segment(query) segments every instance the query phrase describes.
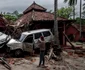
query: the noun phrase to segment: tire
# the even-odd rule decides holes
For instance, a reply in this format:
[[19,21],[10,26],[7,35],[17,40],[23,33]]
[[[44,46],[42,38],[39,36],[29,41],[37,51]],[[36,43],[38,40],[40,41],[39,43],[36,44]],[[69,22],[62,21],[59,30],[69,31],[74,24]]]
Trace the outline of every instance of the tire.
[[20,49],[18,49],[14,51],[14,53],[15,57],[19,57],[23,56],[23,51]]

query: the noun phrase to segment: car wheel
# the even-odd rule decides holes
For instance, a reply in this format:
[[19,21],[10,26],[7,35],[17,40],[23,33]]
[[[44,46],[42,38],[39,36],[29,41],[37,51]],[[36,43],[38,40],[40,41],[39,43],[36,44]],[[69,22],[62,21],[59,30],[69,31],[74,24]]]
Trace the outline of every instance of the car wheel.
[[19,49],[17,49],[16,51],[15,49],[14,55],[15,53],[15,57],[21,57],[23,55],[23,51]]

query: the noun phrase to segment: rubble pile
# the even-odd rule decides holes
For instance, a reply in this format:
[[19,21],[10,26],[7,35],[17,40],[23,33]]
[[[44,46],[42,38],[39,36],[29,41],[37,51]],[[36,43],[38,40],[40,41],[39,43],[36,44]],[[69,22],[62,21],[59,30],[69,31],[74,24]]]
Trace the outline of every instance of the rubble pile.
[[[69,67],[69,70],[85,70],[85,58],[84,55],[82,57],[79,57],[80,54],[75,54],[74,51],[71,52],[71,51],[68,53],[68,52],[66,52],[67,54],[64,53],[62,55],[63,60],[62,60],[63,62],[62,63],[66,64]],[[70,53],[70,54],[69,53]],[[67,56],[67,57],[66,57]]]
[[[62,60],[56,61],[53,59],[47,60],[46,56],[47,58],[47,56],[46,54],[45,61],[46,59],[45,65],[48,67],[44,68],[40,67],[39,68],[37,67],[39,62],[39,56],[32,57],[30,56],[22,58],[7,58],[7,60],[10,65],[12,70],[29,70],[27,69],[32,70],[85,70],[85,55],[84,55],[81,57],[79,56],[80,54],[79,55],[74,52],[74,50],[69,50],[71,51],[67,50],[66,50],[61,53]],[[0,66],[0,70],[8,70],[6,68],[1,65]]]
[[57,70],[85,70],[85,57],[83,56],[84,57],[79,57],[77,53],[76,55],[72,49],[71,51],[66,52],[68,51],[63,51],[62,55],[61,53],[62,59],[63,60],[57,61],[51,60],[47,62],[48,67],[50,64],[51,66],[49,67],[52,67],[52,69]]

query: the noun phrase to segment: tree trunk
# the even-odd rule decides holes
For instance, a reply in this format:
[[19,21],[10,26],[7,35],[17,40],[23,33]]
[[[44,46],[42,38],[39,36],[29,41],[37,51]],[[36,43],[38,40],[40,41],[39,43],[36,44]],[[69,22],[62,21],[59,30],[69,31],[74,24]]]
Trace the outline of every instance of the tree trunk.
[[81,10],[82,4],[82,0],[80,0],[80,39],[81,37]]
[[73,5],[73,19],[75,19],[75,5]]
[[59,45],[59,41],[58,30],[58,23],[57,16],[58,12],[57,14],[58,6],[58,0],[54,0],[54,32],[55,40],[55,44]]

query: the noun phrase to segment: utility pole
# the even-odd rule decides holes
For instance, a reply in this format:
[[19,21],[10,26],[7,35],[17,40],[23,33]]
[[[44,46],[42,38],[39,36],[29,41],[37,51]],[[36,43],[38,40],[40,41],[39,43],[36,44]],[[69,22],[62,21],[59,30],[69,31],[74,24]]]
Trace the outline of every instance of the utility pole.
[[81,37],[81,29],[82,31],[81,26],[81,22],[82,24],[81,19],[81,10],[82,4],[82,0],[80,0],[80,39]]
[[72,0],[73,7],[72,5],[73,9],[73,19],[75,19],[75,5],[74,0]]
[[59,41],[58,28],[58,23],[57,16],[58,4],[58,0],[54,0],[54,31],[55,43],[56,44],[59,46]]

